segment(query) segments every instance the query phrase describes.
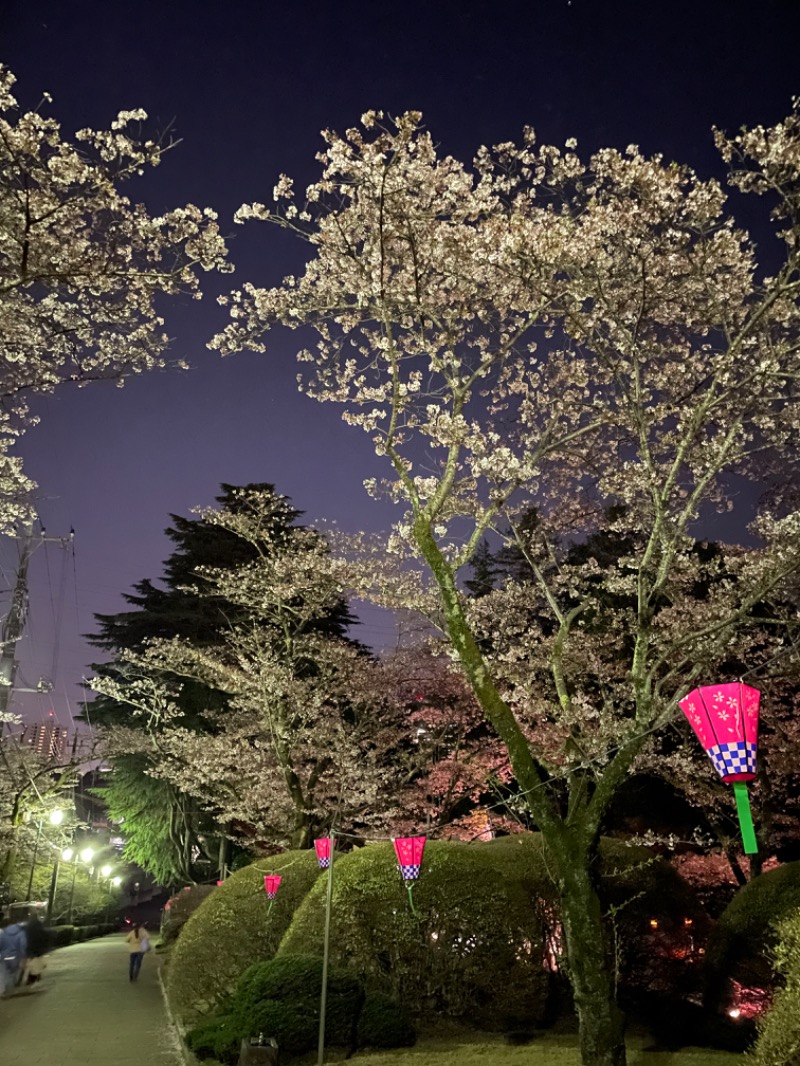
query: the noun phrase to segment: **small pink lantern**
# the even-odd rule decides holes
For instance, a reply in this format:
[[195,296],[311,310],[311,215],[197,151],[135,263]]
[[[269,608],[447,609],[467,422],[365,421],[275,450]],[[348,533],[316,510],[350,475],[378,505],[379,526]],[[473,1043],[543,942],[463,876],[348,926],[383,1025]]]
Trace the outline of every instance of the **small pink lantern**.
[[268,913],[270,912],[275,901],[282,878],[280,875],[267,875],[264,877],[265,889],[267,898],[270,902]]
[[689,693],[679,704],[723,781],[733,785],[744,845],[746,854],[754,854],[758,850],[746,786],[756,775],[756,764],[760,691],[739,682],[698,688]]
[[318,862],[320,869],[326,869],[330,866],[331,858],[331,837],[316,838],[314,844]]
[[412,893],[414,884],[420,873],[426,840],[425,836],[395,838],[394,847],[400,872],[407,890],[412,913],[416,914],[414,906]]

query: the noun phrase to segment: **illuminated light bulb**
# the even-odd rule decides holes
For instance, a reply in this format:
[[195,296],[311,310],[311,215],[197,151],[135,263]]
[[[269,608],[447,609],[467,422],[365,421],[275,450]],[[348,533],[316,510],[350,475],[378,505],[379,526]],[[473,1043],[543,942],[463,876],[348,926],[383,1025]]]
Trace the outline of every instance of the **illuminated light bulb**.
[[88,863],[90,862],[94,855],[94,850],[88,847],[80,853],[80,857],[83,862]]
[[52,825],[56,826],[61,824],[64,818],[64,812],[59,809],[50,811],[49,820]]
[[659,923],[657,919],[654,918],[649,921],[650,926],[654,929],[658,928]]
[[61,852],[61,857],[64,862],[69,862],[73,859],[75,852],[70,848],[66,848]]

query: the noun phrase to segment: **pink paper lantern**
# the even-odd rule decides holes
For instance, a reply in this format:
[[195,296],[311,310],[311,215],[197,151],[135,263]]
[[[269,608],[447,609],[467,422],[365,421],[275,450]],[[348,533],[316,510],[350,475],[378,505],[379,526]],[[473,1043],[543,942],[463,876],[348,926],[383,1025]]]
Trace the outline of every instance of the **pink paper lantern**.
[[326,869],[330,866],[331,856],[331,842],[330,837],[316,838],[314,844],[318,862],[320,869]]
[[426,840],[426,836],[415,836],[417,837],[398,838],[394,839],[394,846],[400,871],[405,882],[415,880],[419,877]]
[[760,691],[739,682],[698,688],[689,693],[679,704],[722,779],[727,782],[745,782],[754,779],[756,772],[756,761]]
[[268,900],[273,901],[275,900],[282,878],[280,875],[268,875],[264,877],[266,894]]

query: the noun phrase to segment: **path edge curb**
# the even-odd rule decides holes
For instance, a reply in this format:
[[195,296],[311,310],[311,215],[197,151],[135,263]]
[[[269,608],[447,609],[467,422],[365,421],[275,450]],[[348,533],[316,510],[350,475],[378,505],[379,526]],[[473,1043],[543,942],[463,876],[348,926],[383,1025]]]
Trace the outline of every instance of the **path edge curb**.
[[186,1045],[181,1027],[174,1015],[170,1005],[162,973],[165,959],[158,966],[158,978],[163,1000],[169,1028],[172,1036],[179,1049],[184,1066],[199,1066],[198,1060]]

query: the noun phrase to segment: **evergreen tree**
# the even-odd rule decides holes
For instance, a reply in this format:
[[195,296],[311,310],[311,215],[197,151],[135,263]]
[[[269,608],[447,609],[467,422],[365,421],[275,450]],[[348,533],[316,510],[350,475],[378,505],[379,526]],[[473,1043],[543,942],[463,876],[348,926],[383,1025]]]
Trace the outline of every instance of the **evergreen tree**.
[[[181,638],[197,648],[209,647],[242,620],[242,609],[225,597],[209,594],[204,586],[203,569],[234,570],[257,559],[259,549],[232,531],[204,520],[171,515],[172,524],[165,532],[176,547],[165,563],[159,586],[149,579],[138,582],[124,598],[132,609],[114,614],[97,614],[98,631],[88,637],[92,644],[113,656],[110,662],[94,666],[97,675],[121,680],[131,675],[125,654],[141,652],[151,640]],[[115,756],[110,784],[101,792],[114,818],[123,821],[127,856],[166,884],[207,879],[212,866],[225,861],[228,828],[217,821],[212,810],[201,809],[197,800],[172,784],[149,774],[160,757],[151,743],[142,743],[140,752]],[[301,513],[268,482],[238,487],[224,483],[216,502],[221,510],[236,515],[247,509],[254,494],[271,496],[270,529],[265,529],[264,542],[280,543],[282,533],[296,528]],[[176,700],[180,726],[197,733],[207,733],[213,728],[205,714],[210,710],[224,712],[229,700],[226,694],[208,684],[182,676]],[[152,732],[153,720],[134,716],[129,705],[99,694],[88,707],[86,717],[101,727],[125,726],[143,734]],[[343,638],[353,620],[343,599],[312,624],[315,631]]]

